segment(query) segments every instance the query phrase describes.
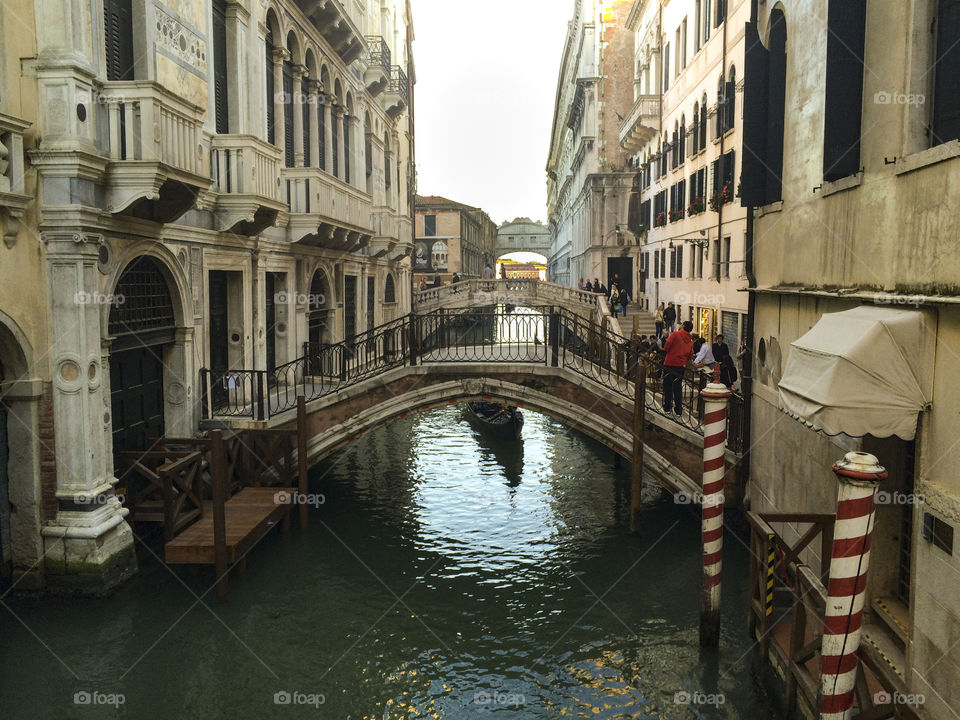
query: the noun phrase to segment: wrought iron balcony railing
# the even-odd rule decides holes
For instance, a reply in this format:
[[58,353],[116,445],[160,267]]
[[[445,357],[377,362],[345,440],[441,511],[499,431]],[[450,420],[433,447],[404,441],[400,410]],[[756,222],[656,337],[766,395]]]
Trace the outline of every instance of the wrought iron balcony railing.
[[368,50],[368,66],[380,65],[389,74],[392,63],[392,56],[391,51],[384,38],[380,36],[366,36],[365,39]]
[[409,105],[409,85],[407,76],[400,66],[393,66],[391,71],[390,82],[388,87],[388,91],[393,94],[398,95],[403,101],[404,105]]

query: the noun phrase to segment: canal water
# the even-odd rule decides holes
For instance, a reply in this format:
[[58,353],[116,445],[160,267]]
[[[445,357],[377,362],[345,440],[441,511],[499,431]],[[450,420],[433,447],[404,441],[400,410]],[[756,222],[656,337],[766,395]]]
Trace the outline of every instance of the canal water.
[[522,445],[491,441],[466,422],[461,406],[452,406],[395,424],[361,439],[313,471],[311,523],[308,533],[271,534],[252,552],[245,577],[232,583],[229,600],[219,605],[210,589],[210,575],[193,576],[146,561],[137,577],[105,600],[28,600],[6,596],[0,609],[0,719],[87,718],[310,718],[340,720],[516,718],[740,718],[752,720],[776,717],[754,678],[746,629],[747,549],[729,535],[725,550],[724,618],[720,652],[701,653],[698,647],[699,520],[696,513],[649,488],[639,536],[628,534],[629,468],[613,469],[611,452],[546,418],[527,411]]

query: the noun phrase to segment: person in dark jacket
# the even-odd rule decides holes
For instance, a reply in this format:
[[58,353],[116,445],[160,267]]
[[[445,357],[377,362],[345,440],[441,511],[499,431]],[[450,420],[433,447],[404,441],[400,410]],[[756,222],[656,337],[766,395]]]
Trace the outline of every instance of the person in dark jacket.
[[712,352],[716,362],[722,362],[723,358],[731,354],[722,334],[718,334],[716,337],[716,341],[712,344]]
[[732,356],[728,353],[720,362],[720,382],[731,390],[733,390],[738,377],[738,373]]
[[584,290],[591,293],[594,292],[593,286],[591,282],[588,280],[584,286]]
[[[665,328],[671,334],[674,332],[677,318],[677,313],[673,302],[670,302],[664,311],[663,316]],[[692,330],[692,323],[691,328]]]

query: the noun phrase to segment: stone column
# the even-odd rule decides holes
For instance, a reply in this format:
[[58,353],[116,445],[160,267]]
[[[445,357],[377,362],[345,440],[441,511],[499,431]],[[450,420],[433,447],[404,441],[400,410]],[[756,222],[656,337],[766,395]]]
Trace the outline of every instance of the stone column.
[[322,169],[328,173],[332,173],[333,143],[332,110],[332,103],[329,95],[323,95],[322,100],[323,104],[322,111],[324,114],[324,137],[322,140],[324,144],[324,161]]
[[57,449],[57,519],[43,529],[45,568],[50,588],[96,594],[105,592],[137,570],[132,533],[124,519],[128,513],[115,498],[111,455],[104,436],[112,425],[105,390],[101,345],[101,299],[97,262],[101,238],[80,233],[45,234],[50,278],[54,432]]
[[847,720],[850,716],[854,698],[866,587],[875,509],[875,494],[880,481],[887,477],[887,473],[875,456],[861,452],[850,452],[832,468],[838,479],[838,494],[821,649],[820,670],[821,703],[820,720]]
[[268,98],[266,102],[272,102],[274,109],[274,139],[275,145],[285,152],[284,128],[285,124],[285,108],[290,99],[285,97],[284,93],[282,65],[284,61],[290,57],[289,51],[282,47],[275,47],[273,54],[274,98]]
[[306,77],[307,69],[302,65],[296,65],[293,69],[293,83],[291,108],[293,115],[293,135],[294,157],[294,167],[303,167],[304,163],[303,111],[303,81]]
[[[228,74],[228,92],[230,99],[228,111],[229,126],[234,132],[243,134],[251,133],[251,115],[243,110],[248,104],[248,88],[243,78],[247,77],[247,47],[250,13],[238,2],[229,2],[226,9],[227,39],[227,55],[230,60],[230,66],[236,69]],[[264,50],[260,49],[258,52],[261,58]]]
[[317,80],[311,78],[306,80],[306,91],[308,95],[310,141],[311,145],[309,149],[311,162],[311,167],[320,167],[319,156],[322,141],[319,137],[319,116],[318,116],[320,96],[318,92],[319,84]]

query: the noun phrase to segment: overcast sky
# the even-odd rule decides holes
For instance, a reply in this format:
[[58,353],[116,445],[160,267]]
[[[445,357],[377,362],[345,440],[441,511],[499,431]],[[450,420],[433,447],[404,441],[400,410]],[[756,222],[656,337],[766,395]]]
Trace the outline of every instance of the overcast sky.
[[573,16],[573,0],[411,0],[415,33],[414,56],[416,71],[416,155],[419,195],[441,195],[462,203],[482,207],[497,224],[523,216],[546,221],[546,193],[545,172],[558,74],[568,20]]

